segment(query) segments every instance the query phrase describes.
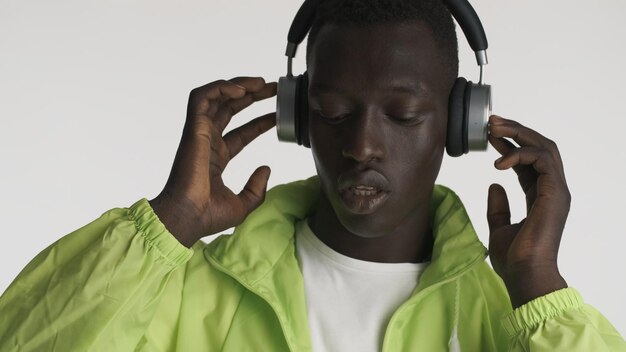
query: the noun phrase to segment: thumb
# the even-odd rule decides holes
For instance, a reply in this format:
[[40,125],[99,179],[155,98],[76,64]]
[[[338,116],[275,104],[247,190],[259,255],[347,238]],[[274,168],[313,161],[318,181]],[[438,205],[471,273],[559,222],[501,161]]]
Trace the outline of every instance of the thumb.
[[238,195],[238,197],[246,210],[246,214],[248,214],[264,202],[267,185],[271,171],[271,169],[267,166],[261,166],[254,171],[247,182],[243,189]]
[[490,233],[492,233],[499,228],[510,224],[510,211],[509,204],[506,192],[502,186],[498,184],[491,184],[488,191],[487,217]]

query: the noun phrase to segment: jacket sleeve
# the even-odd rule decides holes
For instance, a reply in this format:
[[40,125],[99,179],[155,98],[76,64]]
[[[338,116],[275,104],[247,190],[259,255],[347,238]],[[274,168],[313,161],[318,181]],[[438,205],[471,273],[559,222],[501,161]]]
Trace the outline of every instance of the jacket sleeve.
[[133,350],[143,335],[155,312],[165,286],[173,270],[185,264],[192,256],[193,250],[183,246],[169,233],[153,211],[145,197],[128,208],[116,208],[108,211],[92,222],[60,239],[37,255],[20,273],[0,298],[0,351],[120,351]]
[[502,320],[502,324],[510,339],[510,351],[567,351],[572,352],[581,351],[592,351],[596,352],[609,351],[626,351],[626,342],[607,319],[593,307],[584,303],[578,291],[573,288],[565,288],[535,299],[519,307],[508,314]]

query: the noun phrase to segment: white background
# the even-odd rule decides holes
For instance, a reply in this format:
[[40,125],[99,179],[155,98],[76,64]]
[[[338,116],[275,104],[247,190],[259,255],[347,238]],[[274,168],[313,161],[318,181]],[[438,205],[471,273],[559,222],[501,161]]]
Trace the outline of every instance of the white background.
[[[238,1],[214,0],[156,1],[0,0],[0,293],[4,290],[27,262],[49,244],[114,207],[127,207],[142,197],[154,198],[166,181],[181,134],[189,90],[210,81],[242,75],[261,76],[273,82],[286,73],[285,47],[287,31],[300,1]],[[490,44],[487,80],[494,88],[494,113],[519,121],[556,141],[563,156],[568,183],[573,196],[572,207],[561,246],[560,268],[568,283],[582,292],[584,299],[608,317],[622,334],[626,333],[625,277],[626,259],[624,216],[626,193],[624,99],[626,48],[626,2],[619,0],[529,0],[523,1],[473,0],[487,32]],[[486,200],[489,183],[500,182],[508,190],[516,222],[524,215],[524,199],[513,171],[497,171],[492,165],[498,154],[492,149],[485,153],[474,153],[455,160],[446,156],[438,182],[455,189],[465,204],[482,241],[487,244]],[[272,169],[270,186],[314,175],[315,171],[309,149],[277,142],[274,128],[245,149],[227,168],[224,179],[238,192],[257,165],[268,164]],[[275,109],[275,97],[246,109],[233,119],[234,126]],[[475,81],[478,71],[466,41],[460,36],[461,74]],[[295,73],[305,71],[303,44],[295,61]]]

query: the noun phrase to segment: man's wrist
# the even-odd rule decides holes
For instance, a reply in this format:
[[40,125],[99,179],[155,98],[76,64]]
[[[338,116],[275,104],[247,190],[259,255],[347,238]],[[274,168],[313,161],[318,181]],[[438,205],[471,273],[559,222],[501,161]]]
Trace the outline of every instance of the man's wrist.
[[189,226],[191,222],[187,219],[183,219],[179,216],[187,212],[183,209],[178,209],[172,208],[171,202],[168,202],[164,197],[162,193],[160,195],[151,200],[148,201],[153,210],[159,219],[164,225],[165,227],[180,243],[189,248],[199,239],[194,236],[196,232]]
[[513,308],[515,309],[537,298],[561,289],[568,287],[567,283],[563,277],[559,273],[558,268],[554,267],[548,268],[539,266],[532,268],[519,268],[507,278],[504,281],[508,291]]

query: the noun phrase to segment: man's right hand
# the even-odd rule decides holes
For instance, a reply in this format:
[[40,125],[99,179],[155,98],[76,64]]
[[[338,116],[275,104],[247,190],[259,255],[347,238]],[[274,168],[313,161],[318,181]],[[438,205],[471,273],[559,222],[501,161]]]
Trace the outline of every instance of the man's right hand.
[[182,136],[168,180],[160,194],[148,202],[165,226],[183,245],[190,247],[202,237],[220,232],[243,222],[247,215],[263,202],[270,173],[269,166],[261,166],[255,170],[240,193],[236,194],[224,185],[221,175],[229,161],[234,157],[250,142],[276,124],[276,116],[275,111],[256,118],[222,136],[224,130],[233,116],[256,101],[276,96],[277,86],[276,82],[266,83],[262,77],[237,77],[230,80],[218,80],[192,90],[190,94],[187,110],[187,115]]

